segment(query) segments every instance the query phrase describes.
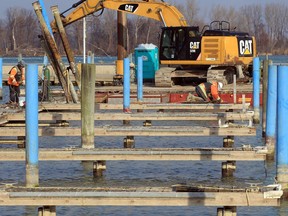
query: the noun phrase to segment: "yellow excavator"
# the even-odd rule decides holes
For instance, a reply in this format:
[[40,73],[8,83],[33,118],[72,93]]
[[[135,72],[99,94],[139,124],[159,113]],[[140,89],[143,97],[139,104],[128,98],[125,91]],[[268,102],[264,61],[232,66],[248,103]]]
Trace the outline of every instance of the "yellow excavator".
[[[109,9],[150,18],[161,22],[165,25],[162,29],[161,40],[159,47],[160,68],[155,74],[155,86],[171,86],[177,84],[182,84],[194,78],[220,81],[226,84],[232,83],[234,74],[239,78],[244,78],[244,74],[251,74],[253,58],[256,53],[256,45],[255,38],[244,32],[238,32],[230,29],[230,24],[225,21],[214,21],[209,26],[205,26],[201,32],[197,26],[188,26],[184,17],[176,7],[162,1],[156,0],[134,0],[130,1],[118,0],[81,0],[61,14],[63,25],[66,26],[84,17],[104,9]],[[57,28],[54,21],[51,25],[53,32],[57,32]],[[73,10],[65,16],[66,12]],[[121,74],[124,71],[119,70]]]

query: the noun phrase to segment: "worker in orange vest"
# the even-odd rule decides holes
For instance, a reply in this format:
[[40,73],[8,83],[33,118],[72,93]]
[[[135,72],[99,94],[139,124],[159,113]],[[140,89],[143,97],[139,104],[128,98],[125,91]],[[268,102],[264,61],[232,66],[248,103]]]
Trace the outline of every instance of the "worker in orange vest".
[[20,87],[21,85],[25,85],[25,65],[24,61],[20,60],[14,67],[13,66],[9,72],[8,82],[10,95],[10,100],[8,103],[8,104],[12,103],[13,104],[18,104],[19,102],[20,91]]
[[223,102],[221,98],[219,96],[219,92],[223,87],[223,83],[221,82],[211,81],[213,82],[205,82],[200,84],[195,88],[196,94],[200,97],[205,101],[208,102],[219,103]]

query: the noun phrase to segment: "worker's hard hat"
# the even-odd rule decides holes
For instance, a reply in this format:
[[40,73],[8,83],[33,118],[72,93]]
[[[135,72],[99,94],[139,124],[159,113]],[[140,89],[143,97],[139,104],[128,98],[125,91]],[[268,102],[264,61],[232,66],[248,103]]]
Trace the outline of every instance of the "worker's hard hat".
[[222,82],[218,82],[218,90],[221,90],[223,87],[223,83]]
[[20,60],[17,64],[18,67],[20,67],[24,68],[25,66],[25,62],[22,60]]

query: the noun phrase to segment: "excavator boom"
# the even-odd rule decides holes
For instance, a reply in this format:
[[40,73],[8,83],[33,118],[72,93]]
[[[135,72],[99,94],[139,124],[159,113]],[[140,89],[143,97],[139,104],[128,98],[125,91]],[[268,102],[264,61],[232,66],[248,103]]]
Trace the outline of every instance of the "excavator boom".
[[[112,0],[81,0],[77,3],[76,3],[71,7],[75,7],[71,13],[66,16],[62,13],[62,20],[64,27],[84,17],[106,8],[111,10],[122,11],[129,14],[139,15],[140,16],[150,18],[159,21],[163,22],[165,26],[169,27],[172,26],[187,26],[186,20],[179,10],[175,7],[166,3],[161,1],[151,0],[132,1]],[[51,25],[53,32],[57,32],[57,28],[54,20]]]
[[[226,84],[232,83],[235,74],[239,78],[245,78],[245,74],[251,74],[251,66],[253,58],[256,54],[256,42],[254,37],[244,32],[237,32],[230,29],[230,23],[225,21],[214,21],[210,24],[209,29],[202,33],[197,26],[188,26],[184,17],[177,8],[161,0],[80,0],[72,5],[73,10],[64,17],[68,10],[61,14],[63,25],[66,26],[80,19],[103,9],[109,9],[149,18],[162,22],[165,26],[162,31],[159,53],[159,57],[161,68],[155,72],[155,86],[170,86],[174,84],[181,83],[185,80],[191,80],[191,78],[221,81]],[[122,66],[119,64],[116,74],[122,76]],[[54,32],[58,31],[56,23],[52,21],[51,26]]]

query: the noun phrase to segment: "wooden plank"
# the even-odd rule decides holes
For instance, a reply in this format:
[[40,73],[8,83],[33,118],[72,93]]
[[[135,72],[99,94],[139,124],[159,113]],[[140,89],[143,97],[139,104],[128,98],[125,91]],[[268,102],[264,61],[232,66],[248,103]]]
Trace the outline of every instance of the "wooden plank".
[[43,189],[39,188],[38,190],[24,189],[17,191],[17,187],[12,190],[7,189],[0,191],[0,206],[251,206],[279,206],[279,198],[263,198],[265,197],[263,192],[183,192],[165,191],[161,192],[153,191],[150,187],[150,191],[96,191],[91,189],[91,191],[81,191],[80,187],[76,192],[74,187],[72,191],[67,190],[65,191],[58,188],[54,190],[50,188]]
[[56,104],[50,103],[43,103],[39,104],[39,110],[43,110],[47,111],[54,110],[72,110],[70,111],[76,110],[80,110],[81,108],[81,104],[79,103],[75,104],[69,103],[70,104],[64,103],[54,103]]
[[[133,126],[103,126],[101,127],[95,127],[95,136],[256,136],[256,128],[254,127],[235,126],[231,127],[219,127],[181,126],[153,126],[149,127]],[[38,131],[39,136],[81,136],[81,128],[77,127],[41,127]],[[15,136],[17,133],[17,136],[25,136],[25,127],[5,127],[5,130],[0,130],[0,136]]]
[[[141,121],[150,120],[157,120],[161,121],[166,120],[189,121],[193,120],[206,121],[215,121],[221,119],[228,121],[228,120],[232,120],[245,121],[253,119],[254,113],[252,112],[244,112],[246,113],[238,112],[239,113],[233,112],[211,113],[203,113],[199,112],[195,113],[189,112],[166,112],[144,113],[114,113],[108,112],[110,113],[95,113],[94,117],[96,121],[97,120],[132,120],[130,121],[137,120],[143,120]],[[81,112],[39,112],[39,121],[43,121],[48,120],[46,121],[59,120],[68,120],[66,121],[75,120],[81,120]],[[8,114],[6,115],[5,122],[12,121],[25,121],[25,114],[23,111],[22,113]]]
[[[239,161],[262,161],[266,159],[266,151],[262,149],[253,149],[249,150],[235,149],[225,149],[221,148],[217,149],[198,149],[200,148],[194,149],[157,149],[129,149],[131,150],[123,149],[83,149],[40,149],[39,154],[39,160],[48,161],[64,161],[62,160],[81,161],[83,160],[88,161],[107,160],[116,161],[120,160],[143,161],[143,160],[150,161],[224,161],[228,160]],[[1,149],[0,154],[0,161],[25,161],[25,149]]]
[[[161,109],[166,110],[198,110],[202,111],[207,110],[232,110],[230,109],[237,110],[242,110],[244,105],[240,104],[213,104],[209,103],[205,104],[175,104],[171,103],[151,104],[133,104],[133,102],[130,106],[131,109],[142,109],[157,110]],[[57,104],[49,103],[41,103],[39,106],[40,109],[49,111],[50,110],[80,110],[81,108],[81,104],[65,104],[55,103]],[[96,104],[96,109],[112,109],[123,110],[123,104],[116,104],[98,103],[100,104]],[[247,110],[251,104],[247,103],[246,103],[244,108]]]
[[3,114],[1,115],[0,116],[0,125],[3,124],[7,123],[9,120],[8,119],[9,115],[7,114]]
[[18,139],[20,140],[14,139],[15,140],[9,139],[11,140],[6,139],[4,140],[0,139],[0,144],[7,144],[11,145],[9,144],[24,145],[25,144],[25,140],[23,139]]
[[[245,103],[245,104],[244,108],[242,104],[213,104],[209,103],[205,104],[184,104],[162,103],[160,104],[132,104],[130,105],[130,109],[138,109],[159,110],[199,110],[203,111],[208,110],[237,110],[248,109],[250,105],[249,103]],[[116,104],[98,103],[100,104],[96,104],[96,109],[106,109],[104,110],[111,109],[115,109],[119,110],[123,109],[123,104]]]

